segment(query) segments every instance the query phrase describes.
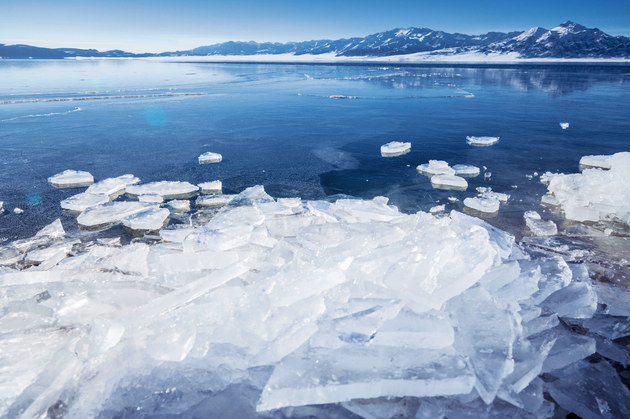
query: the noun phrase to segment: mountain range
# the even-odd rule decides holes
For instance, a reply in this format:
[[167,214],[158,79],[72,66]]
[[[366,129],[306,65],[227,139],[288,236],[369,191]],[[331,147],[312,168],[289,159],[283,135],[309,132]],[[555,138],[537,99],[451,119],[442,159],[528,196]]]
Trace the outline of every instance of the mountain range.
[[588,28],[574,22],[568,21],[549,30],[537,27],[528,30],[504,33],[500,32],[491,32],[481,35],[470,35],[437,31],[427,28],[414,28],[395,29],[366,36],[346,39],[280,43],[262,42],[227,42],[181,51],[137,54],[116,50],[102,52],[92,49],[59,48],[53,49],[22,45],[8,45],[0,44],[0,58],[54,58],[91,57],[119,57],[212,56],[216,55],[235,56],[244,56],[266,54],[320,55],[329,54],[339,57],[381,57],[421,53],[430,56],[468,54],[511,54],[523,58],[589,58],[630,58],[630,38],[622,36],[611,36],[596,28]]

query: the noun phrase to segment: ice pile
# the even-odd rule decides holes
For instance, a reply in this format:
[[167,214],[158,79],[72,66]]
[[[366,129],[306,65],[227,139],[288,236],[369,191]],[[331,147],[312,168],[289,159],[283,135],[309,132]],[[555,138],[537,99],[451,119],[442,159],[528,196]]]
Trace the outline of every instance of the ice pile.
[[[261,187],[253,187],[236,196],[203,227],[162,230],[162,242],[151,245],[136,241],[121,247],[103,241],[82,243],[80,250],[68,258],[61,247],[53,263],[44,262],[32,269],[3,268],[0,272],[0,416],[37,417],[62,413],[68,417],[117,416],[131,411],[143,415],[250,417],[281,408],[280,416],[327,416],[330,409],[341,417],[359,413],[396,412],[412,417],[455,416],[462,411],[476,417],[491,413],[498,417],[553,416],[554,406],[543,397],[543,372],[560,404],[569,411],[578,402],[592,410],[595,397],[573,402],[567,396],[585,357],[595,352],[596,339],[573,333],[558,320],[589,322],[597,307],[597,297],[582,266],[570,267],[557,256],[532,261],[515,245],[513,237],[475,218],[456,212],[438,218],[426,213],[403,214],[381,197],[371,200],[303,201],[298,198],[273,200]],[[606,362],[588,368],[602,371],[588,378],[612,416],[626,417],[628,401],[606,399],[629,394],[620,381],[609,380],[606,388],[596,386],[608,367]],[[52,247],[66,242],[58,226],[50,227],[51,235],[4,247],[19,255],[39,246]],[[113,202],[122,217],[151,211],[142,203]],[[90,218],[91,208],[79,217]],[[611,301],[609,307],[624,307]]]
[[476,146],[489,146],[494,144],[498,142],[499,141],[499,137],[484,136],[467,136],[466,139],[468,144]]
[[206,152],[198,156],[198,163],[200,164],[204,164],[217,163],[222,161],[222,155],[218,153],[210,152]]
[[388,143],[381,146],[380,150],[383,157],[393,157],[403,155],[410,152],[411,148],[411,142],[405,142],[393,141]]
[[581,173],[573,174],[557,174],[545,173],[545,180],[548,184],[548,191],[552,195],[545,200],[558,204],[567,219],[583,222],[607,221],[630,225],[630,152],[622,152],[607,156],[600,156],[596,159],[591,156],[586,160],[587,164],[595,164],[594,160],[599,161],[599,165],[606,163],[610,166],[608,170],[594,168],[586,169]]
[[81,171],[70,170],[66,170],[48,178],[48,182],[51,186],[59,188],[72,188],[79,187],[88,186],[94,183],[94,178],[89,172]]

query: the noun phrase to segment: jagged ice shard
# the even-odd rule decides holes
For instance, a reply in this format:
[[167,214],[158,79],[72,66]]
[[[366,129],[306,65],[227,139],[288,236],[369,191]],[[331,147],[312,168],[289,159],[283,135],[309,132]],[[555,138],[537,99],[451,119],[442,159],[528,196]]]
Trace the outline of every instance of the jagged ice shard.
[[[340,199],[335,202],[272,198],[259,186],[232,197],[204,226],[161,230],[157,244],[131,243],[120,247],[101,240],[81,244],[82,251],[34,270],[16,266],[1,268],[0,365],[0,389],[0,416],[42,416],[61,409],[66,417],[115,416],[128,408],[143,415],[228,416],[230,406],[241,405],[245,416],[268,415],[268,410],[334,403],[344,413],[360,410],[357,399],[388,407],[391,398],[422,398],[417,415],[468,408],[473,415],[492,408],[511,415],[547,417],[554,408],[542,397],[540,373],[556,374],[595,351],[595,340],[562,330],[558,316],[588,321],[597,309],[597,295],[586,278],[575,274],[562,258],[530,259],[515,243],[512,236],[480,220],[455,211],[439,218],[426,213],[404,214],[381,197],[370,200]],[[79,223],[98,225],[122,221],[154,228],[169,212],[141,202],[114,202],[88,209],[79,218]],[[45,242],[68,251],[58,222],[31,243],[15,243],[6,261]],[[552,387],[564,407],[571,382],[559,379]],[[625,412],[622,405],[609,403],[611,412]],[[614,394],[626,394],[615,382]],[[31,348],[28,357],[22,356],[24,347]]]

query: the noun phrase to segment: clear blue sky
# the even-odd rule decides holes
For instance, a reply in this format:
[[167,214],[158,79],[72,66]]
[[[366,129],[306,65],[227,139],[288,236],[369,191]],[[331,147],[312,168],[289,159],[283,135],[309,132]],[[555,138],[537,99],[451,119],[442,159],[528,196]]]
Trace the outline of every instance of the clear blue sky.
[[567,0],[491,1],[451,0],[447,1],[401,0],[227,0],[221,1],[201,0],[0,0],[0,43],[10,44],[21,43],[50,47],[71,47],[104,49],[121,49],[134,52],[153,52],[191,48],[229,40],[248,41],[296,41],[361,36],[399,27],[427,27],[438,30],[476,34],[492,31],[525,30],[533,26],[551,28],[567,20],[572,20],[588,27],[597,27],[610,34],[630,36],[630,0]]

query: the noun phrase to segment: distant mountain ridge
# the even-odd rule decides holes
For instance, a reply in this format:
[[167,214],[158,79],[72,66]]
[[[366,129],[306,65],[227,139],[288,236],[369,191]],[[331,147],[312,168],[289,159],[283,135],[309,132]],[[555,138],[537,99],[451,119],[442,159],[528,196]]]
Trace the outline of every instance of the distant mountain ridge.
[[622,36],[611,36],[596,28],[587,28],[572,21],[568,21],[549,30],[537,27],[524,31],[503,32],[491,32],[481,35],[470,35],[437,31],[427,28],[399,28],[362,37],[333,40],[319,40],[282,43],[262,42],[239,42],[231,41],[182,51],[166,52],[155,54],[135,54],[117,50],[101,52],[91,49],[59,48],[55,49],[41,48],[24,45],[8,45],[0,44],[0,57],[9,58],[58,58],[81,57],[155,57],[178,56],[212,56],[216,55],[241,56],[268,54],[275,55],[279,54],[310,55],[332,54],[338,57],[381,57],[421,53],[431,56],[477,53],[482,54],[505,54],[516,53],[521,58],[630,58],[630,38]]

